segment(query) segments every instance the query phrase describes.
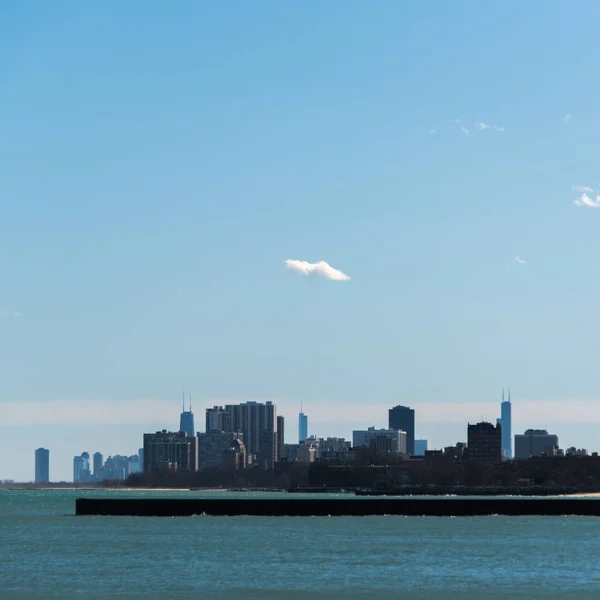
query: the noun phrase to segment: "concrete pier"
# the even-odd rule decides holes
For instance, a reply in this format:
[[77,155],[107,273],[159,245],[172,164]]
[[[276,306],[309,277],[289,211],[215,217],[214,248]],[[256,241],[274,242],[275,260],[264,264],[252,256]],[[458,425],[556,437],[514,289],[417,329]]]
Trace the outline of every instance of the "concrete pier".
[[345,498],[269,498],[265,499],[249,498],[128,498],[76,498],[76,515],[131,516],[144,516],[165,517],[203,515],[220,516],[357,516],[382,515],[421,516],[476,516],[495,515],[518,516],[559,516],[563,515],[600,516],[600,499],[562,498],[392,498],[349,497]]

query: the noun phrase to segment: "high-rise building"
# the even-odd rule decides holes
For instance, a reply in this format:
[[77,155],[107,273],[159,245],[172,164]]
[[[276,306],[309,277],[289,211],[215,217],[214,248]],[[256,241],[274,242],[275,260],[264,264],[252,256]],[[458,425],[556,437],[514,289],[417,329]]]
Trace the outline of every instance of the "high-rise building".
[[389,429],[401,430],[406,432],[406,452],[410,455],[414,455],[415,451],[414,443],[415,439],[415,411],[409,407],[399,405],[389,409]]
[[308,435],[308,417],[301,411],[299,414],[299,443],[303,442],[307,439]]
[[500,462],[502,459],[501,436],[502,427],[499,423],[495,426],[487,422],[480,422],[480,423],[468,425],[468,452],[469,458],[491,462]]
[[284,428],[285,428],[283,416],[277,416],[277,460],[282,461],[285,457],[285,441]]
[[515,460],[526,460],[532,457],[538,457],[544,455],[555,455],[559,445],[558,436],[553,434],[549,434],[547,430],[528,429],[522,434],[515,435]]
[[49,450],[44,448],[38,448],[35,452],[35,483],[48,483],[50,479],[49,478]]
[[415,440],[414,443],[414,455],[417,456],[424,456],[428,449],[428,441],[423,439],[421,440]]
[[508,394],[508,400],[505,402],[504,389],[502,393],[501,416],[497,421],[502,427],[502,453],[504,460],[511,460],[513,456],[512,449],[512,436],[511,413],[511,401],[510,388]]
[[138,449],[139,463],[139,468],[140,472],[144,472],[144,450],[145,449],[142,448]]
[[205,432],[214,431],[231,431],[231,415],[223,407],[215,406],[216,407],[206,409],[206,413]]
[[230,432],[242,432],[246,451],[249,459],[256,457],[256,462],[264,468],[272,468],[277,458],[277,428],[276,407],[272,402],[260,403],[251,401],[236,405],[225,405],[225,411],[230,414],[228,426]]
[[185,397],[184,395],[182,406],[182,412],[180,416],[180,424],[179,431],[187,433],[188,437],[192,438],[195,436],[194,417],[192,410],[191,401],[191,395],[189,402],[189,411],[185,411]]
[[198,452],[198,463],[199,469],[212,468],[216,468],[222,466],[224,452],[233,447],[233,441],[236,440],[243,442],[243,434],[239,433],[228,432],[212,430],[197,434]]
[[169,432],[162,430],[153,434],[149,433],[144,434],[144,455],[143,462],[144,472],[152,472],[158,470],[167,470],[192,472],[197,470],[198,460],[198,449],[196,437],[189,437],[186,432]]
[[84,452],[79,456],[75,456],[73,462],[73,479],[74,483],[82,483],[89,482],[91,477],[89,452]]
[[96,479],[99,479],[101,476],[101,472],[104,464],[103,457],[102,453],[96,452],[93,456],[93,474]]
[[407,454],[407,432],[397,429],[375,429],[375,427],[370,427],[366,430],[359,430],[353,431],[353,447],[363,447],[372,448],[380,452],[394,455]]

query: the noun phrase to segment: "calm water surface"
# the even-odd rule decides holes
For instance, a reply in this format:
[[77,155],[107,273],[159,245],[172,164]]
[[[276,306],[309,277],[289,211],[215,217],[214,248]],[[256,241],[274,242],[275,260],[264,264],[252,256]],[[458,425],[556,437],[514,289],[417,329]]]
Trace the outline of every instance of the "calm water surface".
[[141,518],[121,517],[73,517],[75,497],[86,495],[161,496],[209,495],[205,492],[146,492],[16,491],[0,490],[0,599],[147,597],[152,598],[299,598],[395,598],[416,599],[600,598],[600,519],[576,517],[552,518],[537,517],[421,518],[392,517],[276,518],[242,517]]

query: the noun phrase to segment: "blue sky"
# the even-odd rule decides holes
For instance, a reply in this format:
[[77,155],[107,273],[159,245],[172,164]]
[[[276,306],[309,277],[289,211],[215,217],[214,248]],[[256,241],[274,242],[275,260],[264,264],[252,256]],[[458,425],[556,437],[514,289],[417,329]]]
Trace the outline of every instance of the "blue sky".
[[[417,409],[418,435],[435,447],[464,439],[467,420],[496,419],[502,387],[513,386],[515,429],[549,426],[567,444],[597,449],[599,332],[597,312],[600,209],[573,204],[582,195],[571,187],[586,186],[592,203],[600,180],[596,147],[600,126],[597,40],[584,27],[600,18],[600,5],[594,1],[526,3],[342,1],[263,2],[104,2],[2,3],[0,14],[0,478],[31,479],[35,447],[50,448],[52,479],[71,477],[71,457],[82,452],[134,453],[144,431],[177,426],[181,388],[192,392],[198,421],[205,406],[224,401],[273,400],[288,419],[287,439],[297,438],[296,413],[304,400],[311,434],[349,436],[354,427],[386,424],[386,407],[403,402]],[[352,277],[348,282],[286,270],[285,259],[327,263]]]

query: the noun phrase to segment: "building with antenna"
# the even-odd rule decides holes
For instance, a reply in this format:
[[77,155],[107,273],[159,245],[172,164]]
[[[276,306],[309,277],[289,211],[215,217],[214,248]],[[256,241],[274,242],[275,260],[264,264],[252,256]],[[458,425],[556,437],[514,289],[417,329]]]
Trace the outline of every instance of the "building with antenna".
[[192,438],[195,436],[194,417],[192,410],[191,399],[191,394],[189,400],[189,411],[185,411],[185,394],[184,392],[182,403],[182,412],[180,416],[180,423],[179,432],[186,432],[188,437]]
[[307,439],[308,435],[308,417],[303,413],[303,409],[301,404],[301,411],[299,414],[299,434],[298,438],[300,443],[302,443]]
[[500,424],[502,432],[501,436],[502,456],[504,460],[512,460],[513,456],[512,449],[512,437],[511,414],[511,400],[510,387],[508,393],[508,401],[505,401],[504,389],[502,393],[501,416],[497,421],[497,424]]

